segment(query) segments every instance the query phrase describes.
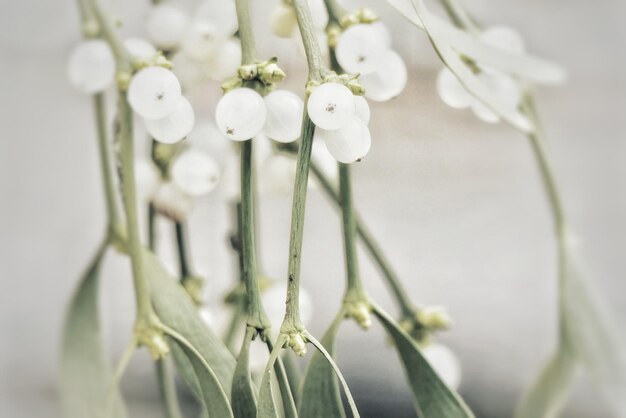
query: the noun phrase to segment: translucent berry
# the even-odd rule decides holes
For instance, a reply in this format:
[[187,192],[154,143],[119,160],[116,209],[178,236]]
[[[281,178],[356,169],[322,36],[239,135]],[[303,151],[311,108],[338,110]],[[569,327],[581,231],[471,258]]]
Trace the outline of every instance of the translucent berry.
[[181,98],[181,87],[179,82],[175,75],[170,71],[164,68],[155,66],[142,69],[132,77],[128,90],[128,100],[134,111],[146,119],[160,119],[166,116],[175,110]]
[[493,46],[509,52],[521,54],[525,51],[525,46],[523,38],[515,29],[505,26],[495,26],[487,29],[480,34],[480,39],[484,42]]
[[392,37],[390,32],[386,25],[381,21],[376,21],[369,24],[371,28],[375,30],[378,34],[380,40],[387,48],[391,48],[392,44]]
[[212,79],[216,81],[222,81],[227,78],[233,76],[236,72],[241,63],[241,50],[240,41],[235,38],[231,38],[221,41],[210,61],[206,62],[205,69],[206,74]]
[[274,34],[285,39],[291,37],[294,33],[297,25],[297,21],[294,7],[280,2],[273,10],[270,16],[270,26]]
[[386,101],[392,99],[403,91],[407,82],[407,69],[403,60],[399,54],[392,50],[386,50],[380,58],[380,64],[375,72],[363,75],[359,78],[359,82],[365,89],[365,96],[370,99],[376,101]]
[[217,186],[220,176],[220,169],[218,164],[212,156],[204,152],[190,148],[177,157],[172,165],[171,170],[172,180],[180,190],[192,196],[200,196],[209,193]]
[[194,148],[205,152],[213,156],[221,163],[225,162],[226,157],[232,150],[231,144],[227,141],[224,141],[223,135],[221,133],[212,121],[206,120],[201,120],[196,123],[192,131],[187,138],[187,142]]
[[290,194],[293,188],[296,170],[296,160],[291,156],[281,153],[275,153],[264,160],[258,171],[259,185],[259,189],[263,196],[280,196]]
[[267,110],[267,117],[265,126],[263,130],[265,135],[276,141],[284,143],[293,142],[299,138],[301,129],[304,104],[301,98],[292,92],[285,90],[276,90],[265,97],[265,102]]
[[253,138],[262,130],[266,120],[266,107],[263,98],[254,90],[247,88],[240,88],[227,92],[217,103],[215,116],[217,125],[221,133],[231,140],[240,141],[244,141]]
[[181,97],[174,111],[163,118],[159,119],[145,119],[144,122],[147,132],[156,140],[160,142],[170,144],[178,142],[187,136],[193,128],[194,124],[194,112],[192,106],[185,97]]
[[156,48],[152,44],[145,40],[140,38],[131,38],[124,40],[124,46],[133,58],[138,59],[145,59],[154,56],[157,52]]
[[95,39],[81,42],[73,51],[69,59],[68,69],[69,73],[69,79],[72,86],[82,93],[88,94],[92,94],[103,91],[111,85],[115,76],[115,60],[111,51],[107,43],[101,40]]
[[172,182],[168,182],[161,185],[158,190],[153,199],[153,202],[157,211],[167,217],[174,220],[181,221],[186,219],[193,209],[193,201],[192,197],[181,190]]
[[369,105],[364,97],[360,96],[354,96],[355,104],[355,116],[359,119],[366,125],[370,122],[370,110]]
[[188,19],[186,15],[178,8],[165,4],[152,7],[146,19],[146,31],[149,38],[157,47],[168,50],[177,47],[181,41],[187,29]]
[[365,124],[360,119],[353,117],[350,123],[340,129],[331,131],[324,131],[321,135],[324,140],[329,153],[338,161],[345,164],[350,164],[363,158],[369,151],[371,144],[371,138],[369,130]]
[[193,59],[199,61],[207,60],[214,55],[223,39],[221,35],[217,31],[216,27],[211,23],[204,21],[197,21],[189,28],[184,37],[182,43],[182,48],[183,52]]
[[236,8],[234,0],[221,0],[217,1],[213,0],[207,0],[198,9],[195,16],[198,20],[209,22],[214,25],[217,32],[223,37],[229,37],[235,34],[238,28],[237,15]]
[[[484,70],[476,76],[483,82],[483,84],[491,90],[493,95],[499,99],[500,103],[509,108],[514,109],[518,107],[521,100],[521,91],[516,81],[511,77],[500,72]],[[489,123],[496,123],[500,121],[500,117],[480,101],[474,97],[471,105],[471,109],[478,118]]]
[[343,127],[351,121],[355,113],[355,107],[354,96],[350,90],[342,84],[333,82],[329,82],[316,87],[309,97],[307,104],[307,111],[309,116],[315,125],[326,130],[334,130]]
[[474,100],[473,96],[468,92],[458,79],[448,68],[444,67],[439,73],[437,79],[437,90],[440,97],[444,103],[453,108],[461,109],[469,107]]
[[206,79],[205,67],[204,63],[193,60],[181,51],[174,53],[170,60],[173,64],[173,68],[172,70],[178,79],[183,89],[187,91],[196,87]]
[[461,381],[461,367],[458,359],[454,353],[446,346],[441,344],[431,344],[423,348],[423,355],[439,376],[450,388],[457,389]]
[[338,40],[335,51],[338,62],[345,71],[353,73],[358,73],[362,75],[373,73],[383,64],[382,60],[385,59],[385,53],[388,49],[384,39],[381,38],[380,29],[369,24],[358,24],[351,26],[342,33]]
[[160,172],[153,162],[141,157],[140,159],[135,160],[134,166],[136,187],[138,197],[142,200],[149,200],[154,196],[162,182]]

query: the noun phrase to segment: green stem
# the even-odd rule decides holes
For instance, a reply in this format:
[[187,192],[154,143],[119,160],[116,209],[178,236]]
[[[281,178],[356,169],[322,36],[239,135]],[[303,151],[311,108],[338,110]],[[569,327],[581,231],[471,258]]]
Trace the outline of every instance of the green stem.
[[333,24],[340,25],[341,18],[346,14],[346,10],[335,0],[324,0],[325,5],[329,16],[329,23],[328,21],[329,26]]
[[180,273],[181,281],[183,281],[190,276],[191,272],[188,254],[187,252],[186,233],[185,223],[179,221],[175,221],[174,224],[179,262]]
[[241,218],[242,222],[241,235],[241,242],[243,258],[243,274],[247,297],[248,325],[260,330],[268,328],[267,320],[262,308],[260,298],[260,293],[256,268],[255,240],[254,235],[254,211],[252,179],[252,140],[247,140],[241,146]]
[[526,93],[523,101],[522,107],[526,115],[530,117],[536,127],[535,131],[528,135],[535,159],[538,165],[543,185],[546,192],[551,210],[554,227],[555,236],[557,241],[557,256],[559,296],[559,335],[562,342],[566,337],[565,316],[563,303],[565,279],[565,261],[567,249],[567,225],[562,202],[554,173],[545,144],[545,140],[538,115],[536,111],[534,101],[530,94]]
[[248,0],[236,0],[236,5],[238,25],[239,25],[238,31],[241,44],[242,54],[242,64],[245,65],[254,63],[257,58],[256,48],[250,15]]
[[148,229],[148,247],[152,252],[156,252],[156,218],[157,212],[154,204],[151,200],[148,205],[148,213],[147,217]]
[[365,296],[359,273],[358,258],[356,240],[356,224],[354,214],[350,175],[350,166],[346,164],[338,163],[339,169],[339,190],[341,204],[343,235],[345,258],[347,286],[346,289],[346,299],[351,298],[361,299]]
[[[138,327],[149,325],[156,321],[156,315],[151,304],[149,284],[145,275],[142,259],[142,251],[136,203],[134,164],[133,127],[133,113],[128,102],[125,91],[118,89],[118,117],[119,125],[118,138],[120,146],[120,154],[122,177],[122,192],[127,225],[128,245],[132,268],[136,302]],[[131,73],[132,69],[129,56],[109,19],[105,17],[97,1],[94,0],[92,4],[93,11],[101,28],[102,36],[106,39],[112,50],[115,57],[118,73]]]
[[166,357],[155,362],[156,370],[158,379],[159,389],[166,412],[166,418],[182,418],[182,414],[180,410],[174,377],[170,364]]
[[[396,273],[384,254],[381,248],[356,211],[354,215],[357,232],[370,255],[378,266],[393,294],[404,316],[413,316],[415,310],[414,306]],[[311,170],[317,181],[329,198],[331,198],[340,207],[341,201],[339,194],[328,178],[314,162],[311,162]]]
[[99,93],[94,96],[94,104],[96,119],[98,139],[103,185],[105,196],[109,235],[114,236],[120,230],[122,224],[116,203],[116,195],[111,166],[110,151],[108,141],[106,113],[105,93]]
[[308,79],[314,81],[322,81],[324,65],[319,44],[318,44],[315,30],[312,21],[311,13],[308,4],[307,0],[293,0],[297,20],[304,47],[306,55],[309,71]]

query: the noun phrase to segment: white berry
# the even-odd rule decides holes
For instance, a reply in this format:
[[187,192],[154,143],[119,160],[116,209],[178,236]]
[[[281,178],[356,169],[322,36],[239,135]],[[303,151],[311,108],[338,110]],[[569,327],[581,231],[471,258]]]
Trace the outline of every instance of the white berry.
[[298,139],[300,135],[304,105],[302,99],[292,92],[285,90],[276,90],[265,97],[265,102],[267,110],[267,114],[266,123],[264,129],[264,134],[276,141],[284,143],[292,142]]
[[146,119],[159,119],[166,116],[175,110],[181,97],[181,87],[179,82],[175,75],[170,71],[164,68],[155,66],[145,68],[136,73],[130,83],[128,90],[128,100],[134,111]]
[[204,152],[192,148],[185,151],[177,157],[172,165],[171,171],[172,181],[184,192],[195,197],[203,195],[212,191],[218,183],[220,176],[220,169],[218,164],[212,156]]
[[407,82],[407,69],[403,60],[399,54],[392,50],[386,50],[380,59],[379,67],[375,72],[363,75],[359,79],[360,84],[365,88],[365,96],[370,99],[376,101],[386,101],[392,99],[403,91]]
[[146,59],[154,56],[157,52],[156,48],[152,44],[145,40],[140,38],[131,38],[124,40],[124,46],[131,56],[136,59]]
[[365,124],[359,119],[354,117],[349,124],[338,130],[320,132],[320,136],[324,139],[327,148],[330,154],[338,161],[345,164],[350,164],[363,158],[369,151],[371,144],[371,138],[369,130]]
[[191,131],[194,125],[195,118],[193,109],[190,103],[185,97],[181,97],[174,111],[163,118],[159,119],[144,119],[144,123],[147,131],[154,139],[160,142],[168,144],[176,143],[186,137]]
[[352,119],[355,113],[355,109],[354,96],[350,90],[342,84],[333,82],[329,82],[320,85],[315,88],[309,97],[307,104],[307,111],[309,116],[315,125],[323,129],[330,130],[338,129],[349,123]]
[[238,27],[236,7],[234,0],[207,0],[200,6],[195,14],[196,19],[209,22],[214,25],[217,32],[224,37],[230,37],[237,31]]
[[474,100],[473,96],[469,93],[454,74],[445,66],[439,73],[437,79],[437,92],[444,103],[453,108],[460,109],[469,107]]
[[135,160],[134,166],[136,187],[138,197],[142,200],[148,200],[152,198],[157,191],[162,182],[160,172],[153,162],[143,158]]
[[168,182],[161,185],[158,190],[153,199],[154,206],[161,214],[174,220],[182,221],[186,219],[193,209],[193,201],[192,197],[181,190],[172,182]]
[[177,47],[181,41],[186,30],[187,30],[188,20],[187,16],[178,8],[165,4],[152,7],[147,17],[145,26],[148,36],[157,47],[164,49],[171,49]]
[[370,122],[370,109],[366,99],[362,96],[354,96],[355,106],[355,116],[358,118],[366,125]]
[[484,42],[495,47],[509,52],[521,54],[525,51],[525,46],[523,38],[515,29],[505,26],[495,26],[486,29],[485,31],[480,34],[480,39]]
[[351,26],[342,33],[339,38],[336,47],[335,52],[338,62],[345,71],[353,73],[358,73],[362,75],[373,73],[383,64],[382,61],[388,48],[384,39],[380,38],[380,28],[369,24],[358,24]]
[[182,48],[183,52],[193,59],[199,61],[203,61],[212,57],[215,53],[219,45],[223,38],[219,34],[215,26],[211,23],[203,21],[198,21],[189,28],[184,37],[182,43]]
[[89,94],[93,94],[103,91],[111,85],[114,79],[115,73],[115,60],[110,48],[107,43],[101,40],[95,39],[81,42],[73,51],[69,59],[68,69],[69,73],[69,79],[72,86],[82,93]]
[[220,99],[216,107],[215,119],[220,132],[228,138],[235,141],[244,141],[252,138],[258,134],[262,129],[266,120],[266,107],[263,98],[254,90],[247,88],[238,88],[227,93]]
[[206,62],[205,67],[206,74],[212,79],[216,81],[221,81],[234,75],[241,64],[241,57],[242,57],[240,41],[236,38],[229,38],[219,43],[215,52],[209,61]]
[[288,38],[292,36],[297,26],[297,21],[294,7],[280,2],[273,10],[270,16],[270,26],[274,34],[283,38]]

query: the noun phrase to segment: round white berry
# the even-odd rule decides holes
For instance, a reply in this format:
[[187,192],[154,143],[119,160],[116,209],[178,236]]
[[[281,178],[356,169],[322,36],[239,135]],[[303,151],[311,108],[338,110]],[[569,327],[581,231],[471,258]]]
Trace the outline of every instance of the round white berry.
[[380,42],[382,42],[387,48],[391,48],[392,44],[392,37],[390,32],[386,25],[380,20],[370,23],[370,27],[375,30],[378,34]]
[[195,14],[196,19],[206,21],[214,25],[217,32],[224,37],[229,37],[235,34],[238,28],[237,14],[234,0],[221,0],[217,1],[213,0],[206,1],[200,6]]
[[469,107],[474,100],[473,96],[469,93],[454,74],[445,66],[439,73],[437,79],[437,90],[440,97],[444,103],[453,108],[461,109]]
[[223,38],[217,31],[216,27],[211,23],[204,21],[197,21],[189,28],[184,37],[182,43],[182,48],[183,52],[193,59],[199,61],[203,61],[211,58],[216,51]]
[[325,31],[329,18],[326,6],[323,0],[308,0],[309,9],[310,11],[313,24],[316,29],[321,31]]
[[190,148],[177,157],[172,165],[171,170],[172,181],[184,192],[195,197],[203,195],[212,191],[218,183],[220,176],[220,169],[218,164],[212,156],[204,152]]
[[188,22],[188,17],[178,8],[165,4],[152,7],[146,19],[145,27],[148,36],[153,43],[158,47],[166,50],[174,48],[180,43],[187,28]]
[[366,99],[362,96],[354,96],[355,104],[355,116],[358,118],[366,125],[370,122],[370,109]]
[[115,76],[115,60],[110,48],[106,42],[98,39],[82,41],[73,51],[70,56],[68,65],[69,79],[72,86],[82,93],[89,94],[93,94],[103,91],[111,85]]
[[375,72],[381,65],[388,47],[385,42],[381,37],[379,27],[374,27],[369,24],[358,24],[351,26],[342,33],[338,39],[335,51],[338,62],[345,71],[363,75]]
[[216,81],[221,81],[234,75],[241,64],[241,50],[240,41],[235,38],[230,38],[220,42],[213,56],[205,65],[206,74],[212,79]]
[[267,110],[263,98],[254,90],[247,88],[238,88],[227,93],[217,102],[215,117],[217,125],[221,133],[231,140],[240,141],[244,141],[252,138],[258,134],[262,129],[265,123]]
[[191,131],[194,125],[194,112],[192,106],[185,97],[181,97],[174,111],[163,118],[159,119],[144,119],[146,130],[154,139],[160,142],[168,144],[176,143],[186,137]]
[[177,51],[170,59],[173,65],[173,69],[172,70],[178,79],[182,87],[187,91],[196,87],[206,79],[205,68],[204,63],[193,60],[181,51]]
[[281,153],[275,153],[264,160],[258,171],[259,183],[259,189],[262,194],[266,196],[276,196],[287,195],[292,191],[295,178],[296,168],[296,160],[291,156]]
[[285,39],[291,37],[294,33],[297,25],[297,21],[294,7],[280,2],[273,10],[270,16],[270,26],[274,34]]
[[[516,81],[511,77],[505,74],[498,72],[484,70],[476,76],[487,86],[503,105],[509,108],[514,109],[518,107],[521,100],[521,91]],[[500,117],[482,102],[476,98],[472,98],[471,109],[478,118],[488,123],[496,123],[500,121]]]
[[456,356],[447,346],[440,344],[431,344],[423,348],[423,354],[426,359],[446,385],[453,389],[457,389],[459,387],[461,380],[461,368],[459,360]]
[[229,142],[224,140],[223,136],[213,122],[208,120],[203,120],[196,123],[192,131],[187,138],[187,142],[195,149],[201,150],[215,157],[220,163],[224,163],[227,155],[234,150]]
[[162,182],[160,172],[153,162],[141,157],[140,159],[135,160],[134,166],[136,187],[138,197],[142,200],[149,200],[154,196]]
[[141,70],[133,76],[128,89],[128,100],[134,111],[146,119],[159,119],[166,116],[175,110],[181,97],[181,87],[179,81],[173,73],[165,68],[153,66],[145,68]]
[[484,42],[495,47],[509,52],[521,54],[525,51],[525,45],[522,36],[513,28],[506,26],[495,26],[486,29],[485,31],[480,34],[480,39]]
[[310,118],[315,125],[323,129],[330,130],[338,129],[349,123],[355,114],[355,109],[354,96],[350,90],[342,84],[333,82],[328,82],[315,87],[308,100],[307,105],[307,111]]
[[132,57],[136,59],[146,59],[154,56],[157,52],[156,48],[152,44],[145,40],[140,38],[130,38],[123,41],[124,46]]
[[329,153],[338,161],[345,164],[350,164],[363,158],[369,151],[371,144],[371,138],[369,130],[365,124],[359,119],[354,116],[350,123],[340,129],[331,131],[324,131],[320,133],[323,138]]
[[363,75],[359,79],[360,84],[365,88],[365,96],[370,99],[376,101],[386,101],[392,99],[403,91],[407,82],[407,68],[401,56],[392,50],[385,50],[381,57],[379,67],[375,72]]
[[182,191],[172,182],[168,182],[161,185],[158,190],[153,199],[153,202],[157,211],[173,220],[181,221],[186,219],[193,209],[193,200],[191,196]]
[[264,129],[264,134],[276,141],[284,143],[292,142],[298,139],[300,135],[304,105],[302,99],[292,92],[285,90],[276,90],[265,97],[265,102],[267,110],[267,117]]

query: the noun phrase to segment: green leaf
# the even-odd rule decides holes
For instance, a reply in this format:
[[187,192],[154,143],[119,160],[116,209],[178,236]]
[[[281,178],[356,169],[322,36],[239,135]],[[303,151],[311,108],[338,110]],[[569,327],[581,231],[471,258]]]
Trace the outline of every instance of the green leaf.
[[420,417],[428,417],[465,418],[474,416],[459,395],[445,384],[436,373],[421,353],[418,347],[411,337],[404,332],[389,315],[377,306],[373,306],[373,311],[392,339],[402,362],[416,401],[417,412]]
[[[283,410],[285,418],[297,418],[298,414],[287,372],[282,360],[280,356],[278,356],[274,365],[275,377],[278,383],[283,406]],[[268,340],[267,344],[270,354],[274,350],[272,345]]]
[[278,358],[281,350],[286,343],[288,338],[285,334],[280,334],[273,350],[271,351],[270,356],[263,375],[260,387],[256,418],[279,418],[274,401],[274,396],[271,383],[272,373],[274,369],[274,365]]
[[[345,414],[338,384],[337,378],[332,367],[326,359],[320,352],[315,352],[312,357],[306,371],[301,390],[301,398],[299,408],[299,413],[302,418],[322,418],[331,417],[344,418]],[[323,336],[321,343],[327,350],[330,356],[335,356],[335,345],[336,335],[343,318],[343,313],[340,313]]]
[[334,371],[336,376],[341,384],[345,394],[347,400],[350,407],[353,418],[359,418],[360,416],[354,400],[352,396],[348,386],[339,368],[331,356],[320,342],[315,339],[312,335],[305,331],[304,335],[317,349],[322,355]]
[[237,359],[237,363],[234,374],[231,395],[234,416],[237,418],[249,418],[256,416],[256,399],[250,375],[249,364],[249,355],[250,345],[257,331],[251,327],[247,327],[241,350]]
[[[455,27],[446,21],[427,11],[423,5],[419,5],[422,15],[426,16],[430,28],[445,38],[439,41],[445,40],[459,54],[483,65],[534,82],[549,84],[559,84],[565,82],[566,74],[561,67],[543,59],[526,54],[513,53],[487,44],[471,34]],[[411,0],[388,0],[389,4],[418,28],[425,30],[424,25]]]
[[[232,378],[235,367],[235,359],[223,343],[202,321],[197,312],[197,308],[179,282],[166,271],[155,255],[146,249],[143,253],[143,261],[147,276],[151,283],[151,299],[158,316],[165,325],[178,333],[195,348],[217,377],[222,387],[229,396],[232,383]],[[186,376],[187,381],[193,381],[192,376]]]
[[568,254],[565,259],[564,272],[564,279],[562,284],[563,316],[566,335],[573,349],[578,356],[595,386],[597,387],[617,416],[626,416],[626,363],[625,350],[620,330],[615,325],[613,319],[589,282],[581,273],[580,268],[572,254]]
[[[105,418],[107,400],[112,380],[112,374],[105,350],[101,330],[98,297],[99,272],[103,256],[108,244],[104,242],[99,248],[81,280],[70,304],[62,336],[61,361],[61,397],[63,408],[63,417],[68,418],[82,418],[86,417]],[[125,405],[116,387],[112,389],[116,391],[114,402],[115,417],[127,417]]]
[[201,392],[201,399],[205,409],[208,413],[209,417],[229,418],[233,418],[233,413],[227,396],[217,377],[209,365],[195,348],[187,341],[182,338],[178,335],[174,335],[168,331],[167,333],[171,336],[170,343],[175,349],[182,350],[192,366]]
[[575,375],[576,367],[578,362],[576,357],[566,341],[564,341],[544,368],[538,379],[527,392],[518,406],[515,413],[516,418],[554,417],[558,415],[567,399],[572,382]]
[[302,381],[302,375],[300,371],[293,351],[286,351],[282,357],[282,363],[283,363],[287,380],[291,389],[291,394],[295,404],[298,404],[298,395],[299,397],[298,389],[301,385]]

